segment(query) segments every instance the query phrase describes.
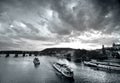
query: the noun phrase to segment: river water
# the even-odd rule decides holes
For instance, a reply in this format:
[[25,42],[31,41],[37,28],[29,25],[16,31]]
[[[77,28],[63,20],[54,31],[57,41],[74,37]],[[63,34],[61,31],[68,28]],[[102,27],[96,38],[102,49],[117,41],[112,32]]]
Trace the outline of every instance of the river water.
[[[102,70],[98,70],[85,66],[81,64],[76,64],[72,62],[69,62],[66,60],[65,59],[61,60],[54,57],[42,56],[41,56],[37,58],[39,58],[41,63],[40,64],[38,67],[35,67],[33,63],[33,58],[35,57],[20,57],[16,58],[12,57],[7,58],[3,57],[0,57],[0,83],[120,83],[120,73],[104,71]],[[73,68],[74,74],[74,80],[71,80],[66,78],[59,73],[52,67],[52,63],[57,61],[62,62],[67,64],[71,67]]]

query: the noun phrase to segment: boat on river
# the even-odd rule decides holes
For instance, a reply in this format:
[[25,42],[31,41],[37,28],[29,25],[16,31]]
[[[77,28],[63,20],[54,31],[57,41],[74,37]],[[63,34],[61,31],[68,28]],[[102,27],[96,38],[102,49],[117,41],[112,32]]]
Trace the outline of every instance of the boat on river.
[[58,63],[54,63],[53,66],[54,68],[64,76],[68,78],[73,78],[73,72],[71,68],[70,68],[65,64]]
[[34,65],[39,65],[40,63],[39,59],[35,57],[33,61]]
[[120,65],[116,63],[105,62],[93,61],[84,61],[84,63],[85,65],[95,67],[100,68],[104,69],[102,68],[106,69],[118,71],[120,71]]
[[99,65],[90,61],[84,61],[84,65],[86,65],[92,67],[97,67]]

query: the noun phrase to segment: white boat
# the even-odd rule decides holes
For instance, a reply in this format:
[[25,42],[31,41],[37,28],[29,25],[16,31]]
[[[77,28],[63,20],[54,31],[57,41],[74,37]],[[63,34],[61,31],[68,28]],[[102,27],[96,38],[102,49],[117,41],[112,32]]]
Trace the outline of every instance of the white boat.
[[53,67],[64,76],[68,78],[73,78],[73,70],[72,72],[71,68],[70,68],[65,64],[55,63],[54,62]]
[[34,58],[33,62],[35,66],[36,65],[39,65],[40,63],[39,59],[38,58]]

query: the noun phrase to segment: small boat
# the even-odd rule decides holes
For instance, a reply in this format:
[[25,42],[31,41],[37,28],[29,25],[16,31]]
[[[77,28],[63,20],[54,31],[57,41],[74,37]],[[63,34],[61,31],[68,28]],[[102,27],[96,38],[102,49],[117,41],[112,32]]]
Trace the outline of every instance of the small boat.
[[53,66],[54,68],[64,76],[68,78],[73,78],[73,71],[70,69],[72,68],[70,68],[65,64],[58,63],[54,63]]
[[34,58],[33,62],[35,66],[36,65],[39,65],[40,63],[39,59],[38,58]]

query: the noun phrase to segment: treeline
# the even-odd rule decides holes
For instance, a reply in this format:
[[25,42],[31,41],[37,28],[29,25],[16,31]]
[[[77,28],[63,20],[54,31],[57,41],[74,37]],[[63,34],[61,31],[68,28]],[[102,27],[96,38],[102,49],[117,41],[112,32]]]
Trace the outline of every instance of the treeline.
[[[98,51],[94,50],[91,50],[79,49],[65,48],[48,48],[46,49],[42,51],[41,50],[41,54],[46,55],[50,55],[48,56],[59,54],[63,54],[68,52],[69,51],[74,51],[74,53],[73,57],[70,58],[74,58],[76,62],[79,62],[85,60],[89,60],[93,59],[102,60],[107,59],[107,55],[103,54]],[[66,54],[65,57],[68,56],[68,59],[70,57],[69,54]]]
[[76,49],[68,48],[47,48],[43,50],[42,49],[41,54],[46,55],[50,55],[48,56],[54,55],[58,53],[62,53],[74,50]]
[[78,62],[81,61],[94,59],[99,60],[103,60],[108,58],[107,55],[101,53],[95,50],[89,50],[81,49],[77,49],[77,51],[76,49],[74,53],[74,57],[76,60],[74,61]]

